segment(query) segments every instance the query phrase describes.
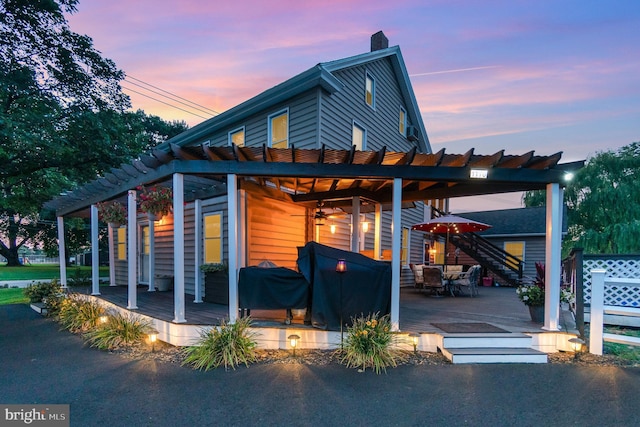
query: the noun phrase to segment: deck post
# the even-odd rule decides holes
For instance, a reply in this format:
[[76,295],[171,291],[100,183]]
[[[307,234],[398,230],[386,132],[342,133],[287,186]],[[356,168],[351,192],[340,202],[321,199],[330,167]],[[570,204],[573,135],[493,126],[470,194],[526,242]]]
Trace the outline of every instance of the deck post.
[[381,254],[381,235],[382,213],[382,204],[378,203],[375,206],[374,229],[374,260],[380,260]]
[[127,253],[128,275],[128,302],[127,309],[137,309],[137,235],[137,213],[136,198],[137,194],[135,190],[128,190],[127,217],[128,217],[127,226]]
[[59,252],[59,264],[61,281],[61,285],[63,289],[67,289],[66,263],[65,243],[64,230],[64,221],[62,216],[58,216],[57,219],[58,244]]
[[185,258],[184,249],[184,175],[180,173],[173,173],[173,203],[174,225],[174,318],[173,323],[185,323],[185,267],[184,262]]
[[355,253],[360,253],[360,246],[359,242],[360,234],[360,197],[355,195],[352,199],[352,218],[351,241],[351,251]]
[[110,286],[116,286],[115,277],[115,251],[114,236],[114,232],[113,223],[108,223],[108,236],[109,258],[109,280]]
[[99,284],[99,238],[98,209],[96,204],[92,204],[90,208],[91,216],[91,245],[92,257],[91,255],[92,263],[92,291],[91,295],[95,296],[100,295]]
[[194,203],[194,221],[195,225],[194,229],[195,249],[195,253],[194,257],[195,261],[194,265],[195,271],[195,292],[194,303],[202,303],[202,273],[200,270],[200,266],[202,259],[202,199],[196,199]]
[[151,214],[148,214],[149,251],[148,282],[148,292],[155,292],[155,216]]
[[393,332],[399,330],[400,282],[401,241],[402,231],[401,219],[402,195],[402,178],[394,178],[393,186],[392,205],[392,269],[391,298],[390,319]]
[[239,301],[237,281],[238,273],[238,194],[236,174],[227,174],[227,194],[228,216],[228,257],[229,261],[228,265],[229,275],[229,322],[234,324],[237,320],[239,305]]
[[552,183],[547,185],[546,194],[547,194],[546,207],[546,226],[545,281],[546,285],[545,300],[545,320],[542,329],[550,331],[559,331],[560,297],[561,257],[561,245],[563,192],[558,183]]
[[593,269],[591,272],[591,300],[589,350],[591,354],[602,355],[603,351],[603,333],[604,311],[604,294],[606,270],[604,269]]

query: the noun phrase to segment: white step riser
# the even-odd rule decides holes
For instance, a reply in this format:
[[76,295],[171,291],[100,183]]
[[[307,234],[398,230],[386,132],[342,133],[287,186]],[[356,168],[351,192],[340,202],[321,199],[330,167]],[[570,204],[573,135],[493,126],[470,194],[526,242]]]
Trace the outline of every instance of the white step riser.
[[541,356],[539,355],[468,355],[463,356],[457,355],[453,357],[452,364],[462,364],[501,363],[547,363],[547,359],[546,355]]
[[454,338],[448,337],[443,337],[443,347],[448,348],[493,348],[497,347],[506,348],[532,348],[532,337],[500,338],[486,338],[458,337]]

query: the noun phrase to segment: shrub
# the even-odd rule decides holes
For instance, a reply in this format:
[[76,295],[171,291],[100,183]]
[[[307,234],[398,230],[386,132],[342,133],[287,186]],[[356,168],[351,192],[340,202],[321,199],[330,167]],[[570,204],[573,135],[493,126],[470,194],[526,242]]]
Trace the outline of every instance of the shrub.
[[88,270],[84,270],[80,268],[75,268],[73,272],[68,279],[68,285],[72,287],[89,286],[92,284],[91,275],[91,271]]
[[121,346],[131,345],[144,340],[145,336],[151,329],[151,323],[133,314],[123,314],[118,312],[108,318],[107,322],[93,330],[87,332],[84,336],[91,347],[96,347],[100,349],[114,349]]
[[214,369],[223,364],[226,371],[229,367],[233,369],[241,363],[248,365],[256,360],[255,350],[256,344],[254,339],[255,333],[250,332],[251,319],[247,317],[239,319],[233,324],[228,324],[223,320],[219,327],[201,331],[199,340],[194,346],[186,347],[183,351],[184,358],[183,365],[191,365],[194,369],[205,370]]
[[92,300],[88,300],[83,298],[77,294],[71,294],[61,302],[58,316],[58,320],[61,324],[63,328],[68,330],[74,333],[79,332],[83,333],[95,328],[99,322],[99,318],[105,313],[104,308],[98,303]]
[[29,298],[31,303],[43,302],[47,298],[52,295],[57,295],[63,292],[62,288],[57,279],[55,279],[49,282],[40,282],[34,283],[23,289],[25,297]]
[[392,350],[396,340],[391,331],[391,323],[388,315],[378,318],[379,314],[375,313],[367,316],[363,316],[353,319],[353,325],[347,329],[347,336],[343,344],[341,363],[346,364],[347,367],[358,367],[364,371],[368,367],[372,368],[378,375],[383,369],[386,373],[386,367],[390,366],[394,367],[397,366],[397,360],[402,357],[401,352]]

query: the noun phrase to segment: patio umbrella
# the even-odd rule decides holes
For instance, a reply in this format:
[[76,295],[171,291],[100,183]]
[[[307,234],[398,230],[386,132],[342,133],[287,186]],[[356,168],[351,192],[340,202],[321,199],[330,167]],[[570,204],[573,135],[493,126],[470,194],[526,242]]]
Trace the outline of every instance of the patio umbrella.
[[[490,225],[454,215],[446,215],[437,217],[423,223],[413,225],[411,229],[420,231],[438,234],[446,234],[445,249],[448,244],[449,238],[449,234],[453,233],[455,234],[469,232],[476,232],[483,231],[492,227]],[[446,252],[445,254],[445,265],[446,263]]]

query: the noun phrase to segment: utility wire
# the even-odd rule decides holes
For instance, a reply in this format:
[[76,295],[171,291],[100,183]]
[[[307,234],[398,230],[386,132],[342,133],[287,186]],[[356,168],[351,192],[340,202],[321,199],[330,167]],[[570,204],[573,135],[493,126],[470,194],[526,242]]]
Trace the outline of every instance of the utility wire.
[[[128,83],[136,86],[141,88],[146,91],[156,94],[162,97],[178,103],[183,105],[187,107],[206,114],[212,114],[210,111],[195,107],[187,103],[181,101],[177,99],[174,99],[163,94],[161,92],[155,91],[137,83],[129,80],[124,80]],[[197,105],[199,104],[194,104]]]
[[121,85],[122,88],[134,93],[135,93],[148,98],[166,105],[177,109],[193,115],[203,119],[208,119],[211,117],[208,117],[202,116],[193,112],[158,99],[138,91],[132,89],[125,86]]
[[[134,80],[145,85],[153,88],[170,95],[176,98],[180,99],[207,111],[199,110],[201,111],[216,115],[221,113],[202,105],[189,100],[158,87],[148,83],[129,75],[126,75],[125,79],[129,79]],[[130,83],[135,84],[131,80]],[[150,90],[149,88],[144,90]]]

